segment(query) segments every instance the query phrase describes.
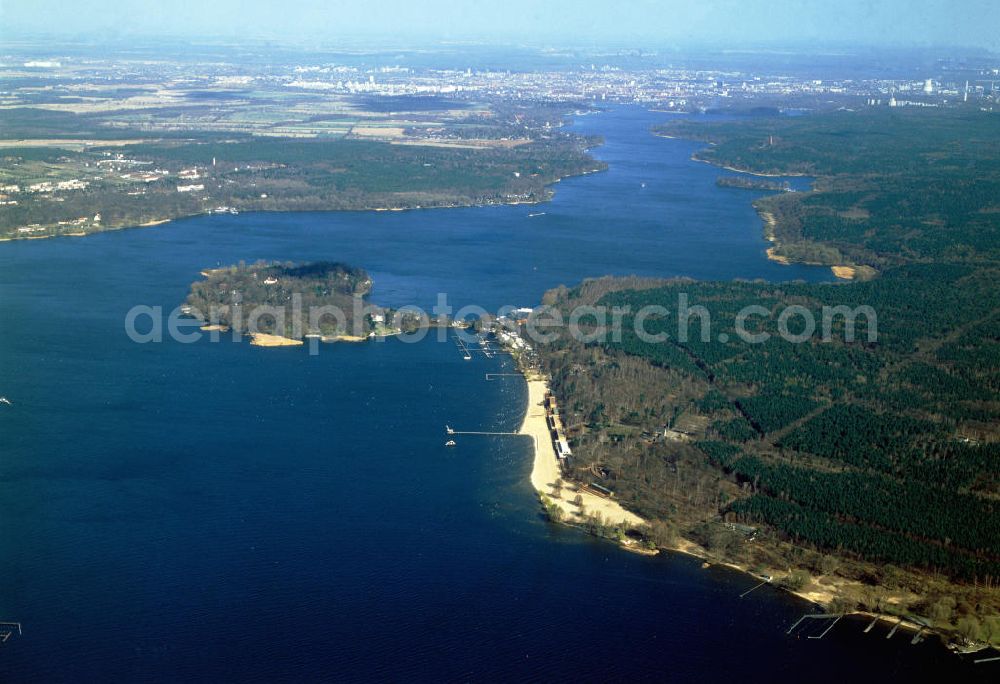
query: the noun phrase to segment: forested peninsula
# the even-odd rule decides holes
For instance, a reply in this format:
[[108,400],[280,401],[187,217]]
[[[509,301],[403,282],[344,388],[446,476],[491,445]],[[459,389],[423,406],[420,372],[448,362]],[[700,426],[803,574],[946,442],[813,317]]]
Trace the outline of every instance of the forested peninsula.
[[[643,323],[649,332],[669,335],[663,343],[640,341],[626,317],[622,339],[584,343],[567,337],[539,347],[540,365],[551,378],[574,453],[568,474],[577,481],[598,484],[651,523],[653,539],[670,548],[679,537],[699,543],[709,556],[768,576],[839,611],[859,609],[915,617],[944,633],[981,643],[1000,640],[1000,291],[996,286],[1000,273],[1000,123],[993,113],[945,110],[932,112],[846,112],[724,123],[674,122],[658,131],[715,143],[695,155],[714,164],[762,174],[815,176],[813,191],[769,195],[755,202],[780,255],[790,260],[862,268],[868,280],[837,284],[731,282],[606,278],[548,292],[544,302],[567,313],[579,305],[661,307],[675,313],[681,292],[711,316],[711,338],[680,341],[676,317],[653,317]],[[835,319],[831,339],[791,343],[777,335],[780,316],[791,306],[803,307],[821,321],[823,307],[871,307],[877,314],[877,338],[867,335],[872,322],[861,317],[850,340],[845,317]],[[765,344],[747,344],[736,333],[736,314],[752,304],[767,312],[754,318],[753,331],[772,335]]]

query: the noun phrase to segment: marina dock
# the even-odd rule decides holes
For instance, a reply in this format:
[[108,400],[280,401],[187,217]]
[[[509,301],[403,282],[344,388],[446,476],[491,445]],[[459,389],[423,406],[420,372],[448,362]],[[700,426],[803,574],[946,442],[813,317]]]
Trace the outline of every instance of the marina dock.
[[453,334],[453,339],[460,352],[462,353],[465,360],[472,360],[472,353],[481,353],[487,358],[493,358],[499,353],[508,353],[503,349],[498,347],[490,342],[488,338],[484,335],[478,335],[479,344],[478,348],[469,344],[457,334]]

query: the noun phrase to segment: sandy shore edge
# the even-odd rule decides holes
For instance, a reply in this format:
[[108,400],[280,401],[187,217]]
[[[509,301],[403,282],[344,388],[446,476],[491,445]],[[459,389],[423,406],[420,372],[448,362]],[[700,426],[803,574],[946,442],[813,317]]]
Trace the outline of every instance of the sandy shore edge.
[[255,346],[268,347],[291,346],[298,346],[304,344],[303,340],[290,338],[282,336],[262,333],[254,333],[250,335],[251,337],[251,344]]
[[830,268],[835,277],[846,280],[853,280],[856,275],[856,270],[854,267],[845,265],[835,265]]
[[[528,392],[528,400],[519,433],[534,439],[533,460],[530,481],[537,493],[560,508],[563,514],[562,523],[576,525],[586,522],[584,517],[599,514],[609,523],[632,529],[640,529],[647,525],[646,520],[622,507],[617,501],[598,496],[579,487],[578,483],[563,478],[547,425],[544,399],[549,387],[546,377],[530,373],[525,375]],[[808,584],[797,590],[781,587],[785,591],[803,600],[827,609],[837,597],[839,590],[851,585],[861,585],[857,582],[834,576],[811,576]],[[759,581],[760,575],[748,567],[716,558],[697,543],[678,536],[675,542],[662,550],[684,554],[704,561],[703,567],[718,565],[749,575]],[[881,612],[877,616],[880,620],[895,621],[901,616]],[[629,540],[621,545],[624,549],[635,550],[640,547],[634,542]],[[876,613],[858,610],[848,612],[876,618]],[[579,493],[582,500],[582,510],[573,501]],[[776,577],[780,572],[778,568],[767,568]],[[903,618],[903,626],[913,624],[908,618]],[[562,490],[559,498],[553,496],[555,489]]]
[[[534,456],[530,480],[533,486],[539,494],[547,497],[562,510],[566,523],[583,522],[584,515],[591,516],[599,514],[611,524],[621,524],[631,529],[645,526],[646,521],[637,515],[625,509],[614,500],[601,497],[583,489],[577,490],[579,484],[563,479],[559,462],[552,444],[543,403],[548,387],[546,378],[536,375],[526,375],[528,394],[528,403],[519,433],[534,438]],[[582,498],[582,508],[571,501],[578,495]],[[562,489],[558,499],[553,494],[556,489]]]

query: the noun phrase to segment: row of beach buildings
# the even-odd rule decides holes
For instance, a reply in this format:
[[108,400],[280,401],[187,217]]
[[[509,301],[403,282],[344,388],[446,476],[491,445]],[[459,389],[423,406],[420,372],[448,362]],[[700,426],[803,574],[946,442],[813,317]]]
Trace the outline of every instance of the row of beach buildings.
[[558,460],[563,461],[570,457],[572,453],[565,435],[565,431],[559,410],[556,398],[551,391],[546,391],[544,399],[544,404],[546,415],[546,420],[554,450]]

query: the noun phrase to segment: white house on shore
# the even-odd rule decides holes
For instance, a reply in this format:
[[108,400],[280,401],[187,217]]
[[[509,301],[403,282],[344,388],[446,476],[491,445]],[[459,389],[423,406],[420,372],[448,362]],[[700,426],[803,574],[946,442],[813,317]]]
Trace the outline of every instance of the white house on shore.
[[556,443],[556,450],[558,458],[564,459],[572,455],[572,452],[570,448],[566,439],[560,438]]

